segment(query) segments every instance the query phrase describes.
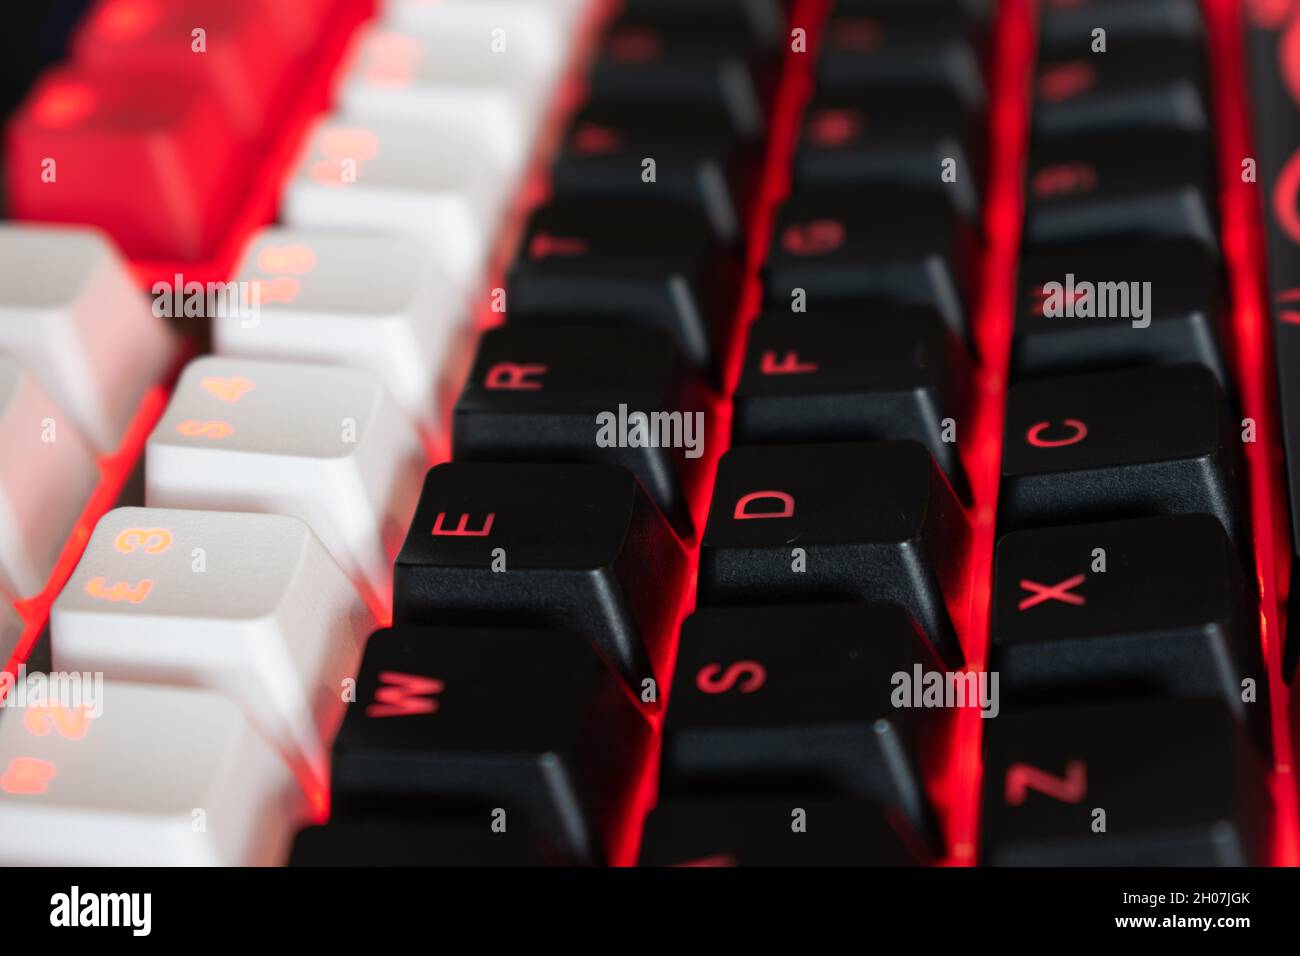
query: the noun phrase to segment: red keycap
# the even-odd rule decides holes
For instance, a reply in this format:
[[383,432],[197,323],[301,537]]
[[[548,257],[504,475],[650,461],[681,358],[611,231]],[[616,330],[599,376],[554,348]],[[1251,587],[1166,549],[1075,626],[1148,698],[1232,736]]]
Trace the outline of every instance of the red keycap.
[[[290,3],[283,0],[224,0],[228,3],[235,2],[245,3],[257,7],[268,26],[276,30],[286,43],[294,49],[311,52],[330,26],[336,26],[360,5],[357,0],[294,0]],[[361,17],[357,15],[350,23]]]
[[239,133],[248,140],[260,140],[269,132],[290,91],[288,85],[302,61],[302,35],[278,29],[283,20],[266,15],[264,0],[101,0],[92,8],[72,44],[76,62],[114,76],[127,72],[167,78],[190,74],[203,80],[232,119]]
[[72,67],[48,70],[11,119],[6,132],[6,189],[13,218],[95,225],[110,233],[130,258],[198,259],[207,254],[225,229],[241,186],[238,137],[226,114],[197,77],[177,74],[163,83],[135,74],[115,75]]

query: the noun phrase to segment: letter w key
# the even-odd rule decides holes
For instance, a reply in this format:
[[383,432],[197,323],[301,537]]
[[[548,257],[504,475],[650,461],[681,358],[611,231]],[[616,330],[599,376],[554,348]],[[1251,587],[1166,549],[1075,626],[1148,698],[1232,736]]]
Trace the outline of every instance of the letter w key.
[[383,685],[376,689],[373,702],[367,707],[366,716],[373,718],[434,714],[439,708],[439,702],[434,698],[445,690],[445,684],[438,679],[399,672],[385,671],[378,675]]

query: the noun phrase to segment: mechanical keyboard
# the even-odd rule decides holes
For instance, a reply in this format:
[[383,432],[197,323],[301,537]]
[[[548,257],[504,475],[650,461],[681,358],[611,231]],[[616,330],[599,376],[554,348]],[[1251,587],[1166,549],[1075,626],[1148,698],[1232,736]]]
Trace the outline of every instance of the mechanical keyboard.
[[1300,862],[1289,687],[1300,641],[1300,421],[1300,3],[1276,0],[54,0],[8,11],[0,80],[5,220],[0,227],[0,862],[10,865],[427,866],[1290,866]]

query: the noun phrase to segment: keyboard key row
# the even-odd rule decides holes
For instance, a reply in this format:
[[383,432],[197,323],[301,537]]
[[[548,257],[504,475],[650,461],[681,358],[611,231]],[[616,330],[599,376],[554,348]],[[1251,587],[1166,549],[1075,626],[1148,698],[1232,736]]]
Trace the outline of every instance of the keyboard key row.
[[763,310],[746,328],[747,344],[733,401],[731,448],[720,460],[699,553],[697,608],[682,629],[663,733],[658,803],[644,823],[642,865],[926,864],[944,855],[946,841],[931,791],[954,710],[897,707],[898,680],[963,667],[969,614],[970,485],[962,455],[971,391],[970,319],[984,172],[984,5],[949,2],[915,3],[837,2],[821,34],[815,79],[793,158],[792,192],[778,205],[762,274]]
[[989,667],[1001,677],[1005,714],[985,728],[982,858],[992,865],[1259,865],[1270,859],[1272,811],[1267,774],[1273,756],[1269,682],[1262,649],[1243,443],[1255,440],[1239,415],[1220,340],[1227,313],[1199,12],[1192,3],[1045,4],[1026,190],[1025,257],[1019,282],[1011,387],[1007,393]]

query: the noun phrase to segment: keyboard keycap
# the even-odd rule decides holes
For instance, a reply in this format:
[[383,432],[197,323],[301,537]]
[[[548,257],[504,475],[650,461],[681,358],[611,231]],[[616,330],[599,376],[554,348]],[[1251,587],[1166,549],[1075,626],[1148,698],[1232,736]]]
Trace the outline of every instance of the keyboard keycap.
[[[455,161],[442,136],[462,137],[487,147],[487,156],[473,156],[477,163],[490,157],[499,182],[494,185],[509,192],[531,153],[532,141],[550,84],[527,58],[513,55],[508,33],[504,52],[493,52],[493,39],[486,31],[479,42],[473,42],[460,31],[440,29],[430,34],[403,32],[375,26],[358,34],[348,58],[338,97],[344,116],[368,125],[403,125],[417,134],[436,130],[441,136],[423,144],[422,159],[446,167]],[[417,146],[417,142],[389,143],[387,152]]]
[[415,433],[374,375],[351,369],[208,357],[193,361],[183,373],[169,405],[146,445],[146,502],[151,507],[258,512],[288,515],[304,520],[374,608],[387,608],[392,578],[391,562],[413,513],[425,460]]
[[936,21],[946,27],[955,20],[980,28],[987,27],[994,13],[995,0],[832,0],[833,9],[837,14],[879,17],[890,23],[897,20],[922,22]]
[[661,676],[676,622],[674,596],[685,583],[686,554],[670,528],[631,473],[614,465],[584,465],[457,462],[439,465],[428,472],[417,512],[395,567],[394,620],[397,624],[499,624],[573,628],[587,636],[639,694],[645,679]]
[[[978,214],[980,187],[984,177],[982,138],[963,109],[941,92],[919,88],[899,90],[865,88],[817,92],[806,110],[793,168],[794,190],[851,188],[857,186],[901,185],[943,193],[962,216],[972,219]],[[947,160],[954,161],[955,183],[942,179]]]
[[700,555],[699,596],[700,605],[845,601],[891,602],[909,610],[948,666],[959,666],[963,658],[959,629],[964,626],[968,595],[962,567],[969,528],[957,498],[925,447],[911,441],[808,445],[734,447],[721,459]]
[[1060,0],[1049,0],[1043,6],[1039,27],[1040,46],[1044,51],[1081,54],[1091,50],[1094,29],[1105,29],[1108,47],[1126,47],[1130,44],[1155,39],[1194,44],[1203,42],[1203,26],[1196,0]]
[[940,91],[972,112],[983,111],[987,97],[978,54],[967,38],[967,26],[956,17],[944,22],[926,14],[915,17],[892,17],[836,14],[827,21],[823,31],[817,75],[819,84],[831,90],[867,86],[892,89],[930,89]]
[[[42,590],[73,527],[100,478],[92,451],[73,425],[59,412],[32,377],[13,360],[0,355],[0,447],[5,450],[0,466],[0,592],[11,599],[30,597]],[[0,661],[8,660],[4,640],[0,638]]]
[[531,829],[581,861],[600,857],[602,841],[611,839],[634,761],[649,741],[649,724],[583,638],[562,631],[398,627],[371,637],[358,678],[356,702],[350,705],[333,750],[333,812],[341,819],[359,812],[432,811],[442,806],[480,810],[485,833],[497,817],[507,831]]
[[1062,57],[1050,57],[1040,61],[1034,87],[1037,95],[1033,120],[1034,135],[1042,139],[1098,133],[1114,134],[1126,130],[1164,130],[1206,135],[1209,130],[1208,110],[1203,92],[1202,59],[1199,49],[1178,44],[1144,43],[1141,47]]
[[360,597],[308,527],[299,520],[283,516],[131,507],[116,509],[100,519],[81,560],[51,612],[51,643],[55,667],[64,671],[104,672],[109,679],[203,688],[227,694],[292,765],[304,768],[322,784],[328,779],[326,746],[343,715],[344,681],[355,673],[362,647],[375,622]]
[[702,3],[697,0],[623,0],[622,14],[643,21],[650,20],[661,24],[694,26],[727,34],[744,34],[756,44],[762,46],[773,45],[781,41],[781,29],[786,18],[780,0],[706,0]]
[[895,829],[883,808],[869,800],[797,794],[784,798],[671,798],[659,804],[647,818],[640,859],[642,867],[702,867],[911,866],[928,864],[933,859],[930,850],[910,835]]
[[[924,791],[929,755],[942,726],[933,713],[895,706],[901,674],[911,681],[915,668],[938,672],[942,667],[906,611],[897,606],[845,604],[708,609],[696,612],[684,623],[663,737],[661,784],[664,793],[756,794],[768,790],[815,788],[838,794],[870,797],[896,812],[918,834],[933,841],[938,835]],[[816,634],[816,641],[791,640],[799,633]]]
[[102,228],[133,259],[197,260],[212,254],[229,227],[248,169],[236,148],[213,148],[212,144],[238,144],[243,138],[224,112],[215,93],[194,76],[175,75],[160,83],[156,77],[99,72],[71,65],[46,71],[9,122],[6,143],[6,192],[12,218],[86,225]]
[[692,205],[644,201],[576,200],[549,204],[534,214],[510,274],[507,307],[510,321],[586,321],[623,322],[652,326],[669,333],[689,360],[714,374],[722,345],[730,335],[739,287],[739,259],[719,242],[702,211]]
[[1140,694],[1220,698],[1270,753],[1268,677],[1261,651],[1258,606],[1223,527],[1209,515],[1194,514],[1042,529],[1010,533],[998,542],[990,667],[1000,673],[1005,698],[1053,703],[1067,697],[1078,699]]
[[175,342],[165,323],[153,315],[144,297],[132,286],[122,259],[106,238],[91,230],[0,223],[0,348],[23,364],[99,452],[116,450],[146,390],[165,374],[175,354]]
[[964,337],[965,291],[971,269],[973,234],[956,216],[947,197],[929,190],[880,187],[796,194],[778,212],[765,272],[767,300],[772,307],[787,309],[800,297],[811,307],[846,301],[875,299],[934,308],[959,337]]
[[[534,325],[511,323],[482,335],[473,367],[454,413],[454,460],[459,461],[514,461],[607,463],[621,465],[633,473],[684,538],[691,536],[690,494],[701,477],[699,466],[708,442],[708,396],[669,338],[655,330],[630,326]],[[666,423],[667,433],[652,432],[656,420]],[[654,415],[676,416],[655,420]]]
[[302,795],[285,765],[230,701],[219,695],[193,689],[161,687],[108,680],[100,684],[100,707],[7,709],[0,713],[0,828],[6,835],[0,846],[0,866],[262,866],[279,864],[306,809]]
[[965,500],[970,490],[953,441],[944,441],[945,421],[951,418],[955,430],[960,428],[959,410],[966,408],[969,397],[969,362],[964,351],[936,314],[921,308],[846,305],[821,308],[804,315],[772,310],[751,325],[741,379],[733,399],[733,444],[778,444],[805,441],[915,440],[926,446]]
[[392,815],[336,819],[324,825],[308,827],[297,836],[287,865],[297,867],[356,866],[377,867],[528,867],[564,864],[564,856],[518,826],[494,833],[490,814],[484,814],[479,819]]
[[216,352],[229,356],[345,365],[377,374],[408,417],[428,435],[440,424],[437,380],[464,317],[451,282],[419,246],[399,237],[374,234],[351,234],[274,228],[258,233],[247,248],[235,277],[241,282],[259,283],[261,310],[254,318],[225,313],[212,321]]
[[770,75],[775,59],[773,51],[738,31],[727,31],[703,18],[676,22],[636,15],[619,17],[608,29],[587,79],[594,102],[703,103],[726,110],[735,129],[745,136],[758,136],[764,129]]
[[217,97],[224,112],[245,140],[256,143],[266,137],[284,107],[300,61],[279,31],[267,29],[266,4],[215,0],[101,0],[88,14],[73,43],[73,55],[81,65],[108,75],[138,74],[156,83],[162,77],[193,76]]
[[[736,241],[753,174],[752,144],[735,135],[724,112],[699,106],[683,108],[623,103],[588,106],[574,119],[559,156],[551,170],[552,194],[561,199],[588,198],[656,200],[695,204],[705,211],[717,235],[730,242]],[[654,180],[648,182],[646,160],[654,160]]]
[[1218,226],[1208,144],[1199,138],[1160,132],[1095,135],[1054,141],[1035,148],[1030,159],[1029,189],[1032,200],[1028,207],[1024,239],[1031,245],[1137,238],[1193,238],[1215,252],[1218,248]]
[[1016,377],[1040,377],[1131,366],[1200,363],[1213,371],[1223,385],[1228,383],[1220,341],[1227,312],[1223,272],[1217,257],[1198,242],[1182,239],[1073,244],[1027,255],[1021,260],[1016,324],[1011,363]]
[[323,34],[342,18],[352,17],[346,22],[357,23],[361,13],[350,10],[350,0],[305,0],[288,7],[273,0],[238,0],[240,2],[255,6],[281,39],[293,49],[309,54],[317,51]]
[[984,766],[984,860],[991,865],[1069,866],[1237,866],[1266,864],[1272,807],[1262,762],[1233,717],[1220,702],[1163,700],[1107,703],[1006,712],[987,724]]
[[1174,514],[1205,513],[1218,518],[1249,564],[1250,534],[1243,522],[1245,515],[1241,436],[1214,375],[1202,366],[1189,365],[1130,370],[1021,383],[1009,389],[1000,499],[1001,526],[1006,530],[1057,524]]
[[435,43],[434,50],[439,54],[458,46],[471,50],[487,50],[497,56],[523,60],[540,86],[553,84],[565,64],[575,26],[566,8],[576,4],[544,0],[387,0],[384,9],[385,22],[396,30],[413,34],[421,40]]
[[477,280],[488,256],[504,200],[501,181],[471,135],[455,133],[456,149],[446,149],[446,131],[419,125],[369,122],[362,126],[324,119],[309,136],[303,158],[284,192],[282,218],[294,228],[397,233],[425,242],[431,254],[461,288],[468,288]]

